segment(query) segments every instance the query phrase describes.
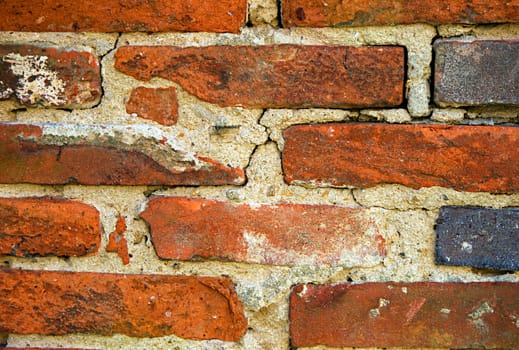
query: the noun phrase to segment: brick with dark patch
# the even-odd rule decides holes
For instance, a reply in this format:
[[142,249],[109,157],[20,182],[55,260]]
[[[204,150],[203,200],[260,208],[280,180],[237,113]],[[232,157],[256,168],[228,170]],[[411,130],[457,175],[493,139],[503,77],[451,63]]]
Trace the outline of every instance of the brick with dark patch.
[[435,102],[441,106],[467,106],[490,105],[519,105],[519,41],[461,41],[441,40],[434,44],[435,57],[434,98]]
[[100,65],[97,57],[86,51],[65,50],[60,48],[23,45],[0,45],[0,100],[13,100],[22,105],[31,106],[57,107],[66,108],[89,108],[98,104],[102,96]]
[[159,337],[173,334],[183,338],[200,340],[209,339],[217,339],[225,341],[238,341],[245,333],[247,324],[242,305],[235,291],[231,280],[223,277],[173,276],[142,274],[138,275],[91,273],[75,273],[59,271],[40,271],[4,270],[0,273],[0,333],[56,335],[83,333],[110,335],[117,333],[137,337]]
[[115,67],[120,71],[144,82],[156,77],[172,80],[182,86],[185,90],[203,100],[223,106],[241,106],[251,108],[294,108],[317,107],[342,108],[353,107],[383,107],[398,106],[403,102],[405,59],[404,48],[394,46],[358,47],[326,46],[271,45],[267,46],[217,46],[184,48],[169,46],[125,46],[118,49],[115,56]]
[[436,222],[436,247],[435,251],[436,263],[444,265],[468,266],[487,269],[506,270],[519,270],[519,208],[504,208],[498,209],[474,207],[442,207]]

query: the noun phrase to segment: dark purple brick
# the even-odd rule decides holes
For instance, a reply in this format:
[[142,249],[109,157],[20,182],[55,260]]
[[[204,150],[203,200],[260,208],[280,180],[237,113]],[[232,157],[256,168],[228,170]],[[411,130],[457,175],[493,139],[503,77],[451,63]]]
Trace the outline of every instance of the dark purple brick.
[[480,268],[502,270],[519,270],[519,208],[511,208],[497,209],[473,207],[442,207],[436,223],[436,263],[444,265],[469,266]]
[[435,61],[435,79],[434,98],[436,103],[442,106],[471,106],[492,104],[519,105],[519,40],[509,41],[441,41],[435,42],[434,48],[436,56]]

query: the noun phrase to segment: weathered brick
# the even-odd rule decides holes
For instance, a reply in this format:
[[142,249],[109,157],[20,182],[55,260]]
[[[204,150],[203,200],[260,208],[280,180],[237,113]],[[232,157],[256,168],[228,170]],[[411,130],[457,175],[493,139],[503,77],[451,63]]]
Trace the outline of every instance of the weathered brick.
[[311,346],[324,345],[334,347],[357,347],[452,348],[460,349],[469,348],[488,348],[517,349],[519,342],[519,283],[439,283],[423,282],[421,283],[386,283],[340,284],[320,286],[312,285],[300,285],[293,288],[290,297],[290,333],[293,346]]
[[98,251],[101,239],[101,233],[99,213],[94,207],[75,201],[51,198],[0,198],[0,255],[10,255],[22,257],[35,255],[44,256],[80,256],[90,254]]
[[378,107],[399,106],[403,101],[404,69],[404,49],[400,47],[356,47],[273,45],[271,46],[218,46],[185,48],[165,46],[128,46],[119,48],[115,56],[116,60],[115,67],[124,73],[144,81],[159,77],[171,80],[179,84],[187,91],[203,100],[223,106],[241,106],[254,108],[355,107]]
[[292,127],[284,131],[285,144],[282,156],[282,163],[286,182],[294,184],[309,184],[319,186],[342,186],[363,188],[385,183],[400,184],[417,189],[422,187],[441,186],[462,191],[504,193],[519,191],[519,153],[509,151],[519,149],[519,128],[500,126],[454,126],[432,125],[392,125],[351,123],[347,124],[306,125]]
[[[85,140],[78,144],[49,140],[43,135],[44,127],[36,125],[2,123],[0,127],[0,160],[3,170],[0,174],[0,183],[68,184],[103,185],[194,185],[209,184],[213,185],[230,184],[240,185],[245,182],[244,170],[226,166],[211,159],[194,155],[192,156],[185,152],[180,155],[170,154],[159,154],[154,157],[148,149],[142,149],[139,144],[131,145],[106,137],[98,137],[96,142]],[[159,148],[159,142],[151,148]],[[156,142],[151,140],[142,142]]]
[[519,22],[519,5],[516,1],[500,0],[431,0],[427,1],[411,0],[329,0],[325,1],[317,0],[282,0],[282,20],[285,27],[299,26],[304,27],[351,26],[363,26],[420,23],[438,24],[461,23],[508,23]]
[[90,333],[106,335],[117,333],[138,337],[156,337],[174,334],[186,339],[218,339],[226,341],[238,341],[246,331],[247,323],[243,313],[243,308],[235,292],[232,282],[227,278],[154,275],[122,275],[112,274],[6,270],[0,272],[0,333],[59,335],[75,333]]
[[0,17],[0,31],[66,32],[131,32],[136,31],[145,32],[168,31],[238,32],[245,23],[247,7],[247,0],[220,0],[216,1],[200,0],[185,0],[181,1],[169,0],[120,1],[116,0],[93,1],[47,0],[35,0],[28,2],[13,0],[3,0],[2,5],[2,13]]
[[178,102],[175,88],[152,88],[138,87],[131,92],[131,96],[126,104],[126,111],[130,114],[135,113],[138,117],[155,121],[163,125],[170,126],[177,123],[178,115]]
[[122,216],[117,219],[115,230],[110,234],[109,239],[108,245],[106,247],[106,252],[116,252],[121,259],[124,265],[129,264],[130,260],[130,254],[129,256],[127,241],[124,235],[127,229],[126,222],[126,217]]
[[373,265],[380,262],[385,255],[385,241],[379,233],[371,212],[367,209],[320,205],[282,204],[272,205],[258,205],[236,204],[211,200],[173,197],[155,197],[150,200],[146,210],[140,215],[150,224],[152,240],[158,255],[162,258],[183,260],[196,258],[230,260],[254,263],[284,265],[310,265],[329,264],[350,266]]
[[434,44],[435,58],[434,98],[436,103],[442,106],[468,106],[502,104],[519,105],[519,71],[516,67],[519,61],[519,41],[456,41],[440,40]]
[[442,207],[436,223],[436,246],[435,255],[437,263],[445,265],[468,266],[480,268],[504,270],[519,270],[519,208],[506,208],[498,209],[471,207]]
[[47,107],[80,108],[89,108],[99,103],[102,94],[100,68],[98,58],[89,52],[85,52],[66,50],[50,47],[41,47],[25,45],[0,45],[0,100],[14,100],[23,105],[32,106],[40,105]]

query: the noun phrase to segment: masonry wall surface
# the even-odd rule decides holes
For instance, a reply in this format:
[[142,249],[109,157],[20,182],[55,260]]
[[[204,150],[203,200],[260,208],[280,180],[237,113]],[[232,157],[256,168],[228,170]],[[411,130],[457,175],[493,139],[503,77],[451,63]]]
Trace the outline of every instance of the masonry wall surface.
[[19,349],[288,349],[470,348],[519,349],[519,3],[515,1],[317,1],[313,0],[143,1],[20,1],[9,0],[1,2],[0,31],[0,346]]

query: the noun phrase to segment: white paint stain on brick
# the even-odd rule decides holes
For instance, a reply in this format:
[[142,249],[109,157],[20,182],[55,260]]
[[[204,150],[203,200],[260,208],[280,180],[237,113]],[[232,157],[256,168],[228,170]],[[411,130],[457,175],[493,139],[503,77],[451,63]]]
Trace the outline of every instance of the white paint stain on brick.
[[19,78],[15,93],[18,100],[23,103],[32,105],[39,104],[57,106],[66,104],[65,93],[65,82],[58,77],[57,72],[51,70],[48,66],[48,56],[28,55],[24,56],[17,53],[9,53],[2,58],[4,62],[10,63],[10,71]]

